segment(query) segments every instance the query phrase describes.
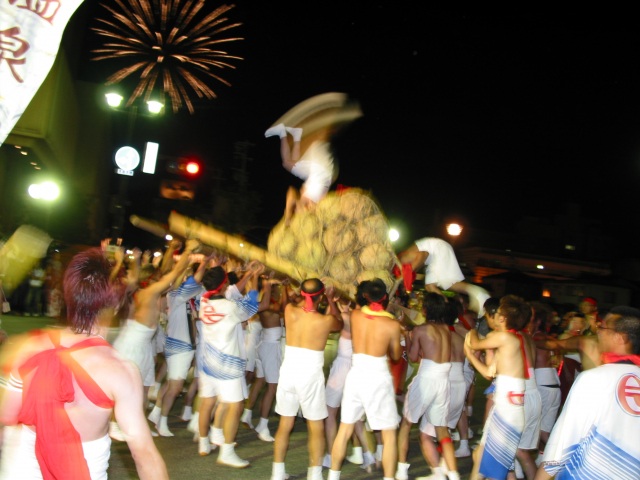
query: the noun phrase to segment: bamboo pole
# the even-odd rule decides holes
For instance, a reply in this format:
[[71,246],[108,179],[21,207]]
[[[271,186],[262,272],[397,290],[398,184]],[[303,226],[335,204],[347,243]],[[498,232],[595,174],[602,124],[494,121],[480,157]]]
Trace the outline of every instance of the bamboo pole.
[[213,227],[175,212],[171,212],[168,223],[170,231],[186,238],[196,238],[203,243],[233,255],[243,260],[257,260],[268,268],[283,274],[299,282],[303,281],[308,278],[321,278],[328,284],[332,285],[340,294],[353,300],[355,296],[355,286],[342,283],[330,278],[322,278],[321,274],[304,268],[289,261],[276,256],[268,251],[250,243],[237,236],[230,235]]

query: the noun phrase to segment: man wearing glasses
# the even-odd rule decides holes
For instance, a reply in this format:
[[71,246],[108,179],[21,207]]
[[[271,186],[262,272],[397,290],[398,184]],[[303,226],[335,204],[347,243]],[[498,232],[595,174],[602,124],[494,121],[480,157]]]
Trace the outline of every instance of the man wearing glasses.
[[630,307],[615,307],[605,317],[598,327],[597,335],[602,353],[602,365],[581,373],[573,385],[566,403],[553,429],[545,450],[543,461],[536,474],[535,480],[545,480],[551,478],[588,478],[630,480],[640,478],[640,443],[637,436],[640,431],[640,310]]

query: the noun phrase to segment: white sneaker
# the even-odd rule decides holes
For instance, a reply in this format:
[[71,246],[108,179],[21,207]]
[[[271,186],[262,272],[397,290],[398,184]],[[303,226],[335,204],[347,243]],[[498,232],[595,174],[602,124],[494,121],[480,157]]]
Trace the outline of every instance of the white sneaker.
[[267,138],[273,136],[278,136],[282,138],[286,137],[287,133],[286,129],[284,125],[284,124],[281,123],[272,127],[271,127],[265,131],[265,137]]
[[117,423],[118,422],[111,421],[109,427],[109,436],[113,439],[117,441],[125,441],[126,439],[124,435],[120,429]]
[[148,420],[155,425],[157,425],[160,419],[161,413],[161,412],[160,408],[156,408],[155,405],[152,411],[151,411],[147,417]]
[[242,459],[235,453],[234,446],[231,444],[225,444],[220,447],[220,452],[217,459],[217,463],[223,465],[229,466],[235,468],[244,468],[249,466],[250,462],[246,460]]
[[241,417],[241,423],[245,426],[250,429],[254,429],[254,427],[252,423],[252,412],[250,411],[244,411]]
[[183,421],[187,421],[191,420],[192,416],[192,407],[185,406],[182,413],[181,418]]
[[211,428],[209,432],[209,435],[210,443],[214,445],[221,446],[225,443],[224,434],[222,430],[222,429]]
[[467,446],[465,447],[460,447],[454,451],[454,454],[456,458],[460,458],[467,457],[471,456],[471,452],[469,447]]
[[193,433],[199,433],[199,412],[194,412],[187,426],[187,430]]
[[468,430],[468,439],[472,439],[474,437],[474,433],[472,429],[470,427]]
[[362,447],[354,447],[351,455],[346,457],[347,461],[353,464],[360,465],[364,462],[363,456]]
[[203,438],[199,438],[199,443],[198,452],[200,456],[205,456],[210,454],[212,450],[212,446],[207,436]]
[[459,441],[460,439],[460,435],[458,431],[456,430],[452,430],[454,431],[450,431],[450,437],[452,441]]
[[408,472],[408,468],[411,467],[409,463],[398,462],[397,465],[397,470],[395,475],[395,479],[398,480],[407,480],[409,479]]
[[256,429],[255,430],[258,435],[259,439],[266,442],[274,442],[275,439],[271,436],[271,435],[268,428],[265,428],[260,430]]
[[156,429],[159,435],[163,437],[173,437],[174,435],[168,428],[164,427],[157,426]]
[[298,142],[300,141],[302,136],[303,130],[302,128],[289,127],[285,127],[286,131],[290,134],[292,135],[294,141]]

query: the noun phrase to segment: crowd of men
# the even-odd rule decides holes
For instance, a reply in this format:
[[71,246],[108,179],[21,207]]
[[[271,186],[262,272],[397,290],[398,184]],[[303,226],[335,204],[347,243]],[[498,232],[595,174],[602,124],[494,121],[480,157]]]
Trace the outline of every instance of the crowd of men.
[[[2,384],[0,418],[3,427],[0,478],[106,478],[111,440],[127,442],[141,479],[168,478],[167,468],[153,441],[153,435],[172,436],[166,419],[190,380],[183,416],[194,433],[198,454],[205,456],[218,449],[217,462],[223,468],[245,468],[250,463],[235,452],[235,439],[240,425],[255,429],[260,441],[273,442],[272,480],[287,479],[285,459],[295,419],[302,415],[308,428],[308,479],[339,479],[345,458],[388,479],[409,479],[408,451],[412,426],[419,423],[421,448],[432,475],[421,478],[458,480],[457,458],[473,455],[474,465],[470,478],[573,478],[640,479],[640,399],[640,311],[628,306],[614,307],[600,317],[591,298],[581,304],[585,324],[577,330],[571,316],[564,331],[555,326],[550,307],[512,295],[489,299],[455,271],[441,269],[437,252],[447,248],[437,241],[420,241],[399,258],[416,271],[426,266],[428,275],[418,323],[403,302],[404,285],[392,293],[380,278],[360,282],[355,299],[346,298],[333,288],[329,279],[308,278],[298,284],[254,261],[243,264],[220,254],[203,255],[199,241],[190,239],[183,244],[173,240],[158,265],[145,253],[118,249],[111,258],[104,245],[75,255],[63,275],[66,326],[13,337],[2,346]],[[476,373],[490,380],[482,437],[472,453],[469,447],[466,406]],[[566,360],[576,354],[581,364],[563,400],[561,374]],[[340,334],[338,353],[327,379],[324,374],[325,348],[331,332]],[[483,299],[480,318],[467,308],[463,294]],[[405,356],[412,367],[406,371],[389,368]],[[267,421],[275,410],[279,423],[272,437]],[[149,390],[157,384],[155,403],[148,413]],[[397,395],[397,371],[406,387]],[[455,429],[461,441],[456,451],[452,434]],[[260,420],[254,425],[252,416],[257,407]]]

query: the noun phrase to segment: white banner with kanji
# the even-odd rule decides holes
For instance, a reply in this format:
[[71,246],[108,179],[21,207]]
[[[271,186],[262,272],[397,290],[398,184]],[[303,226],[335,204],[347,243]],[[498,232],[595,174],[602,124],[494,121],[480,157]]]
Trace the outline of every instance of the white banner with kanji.
[[0,146],[5,141],[48,74],[53,64],[59,48],[63,32],[69,20],[83,0],[0,0]]

